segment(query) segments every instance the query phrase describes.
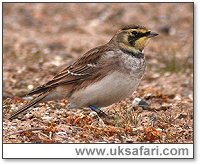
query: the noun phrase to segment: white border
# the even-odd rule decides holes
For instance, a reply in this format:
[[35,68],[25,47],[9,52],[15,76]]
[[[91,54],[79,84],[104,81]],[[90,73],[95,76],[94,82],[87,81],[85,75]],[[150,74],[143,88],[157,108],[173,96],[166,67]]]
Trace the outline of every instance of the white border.
[[[77,158],[75,159],[84,158],[140,158],[158,158],[156,159],[165,158],[193,158],[193,144],[3,144],[4,151],[3,154],[3,158]],[[95,151],[94,154],[87,154],[85,151],[84,154],[77,154],[77,151],[81,151],[80,150],[84,151],[89,150]],[[100,150],[105,150],[104,154],[99,155],[96,153]],[[153,154],[148,155],[153,149]],[[174,154],[179,152],[181,154]]]

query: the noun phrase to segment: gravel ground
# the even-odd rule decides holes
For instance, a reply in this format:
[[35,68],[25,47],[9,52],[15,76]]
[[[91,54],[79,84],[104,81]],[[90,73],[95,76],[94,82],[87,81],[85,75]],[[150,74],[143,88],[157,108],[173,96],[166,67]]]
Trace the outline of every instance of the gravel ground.
[[[33,4],[29,3],[3,3],[3,111],[4,115],[3,122],[3,143],[96,143],[100,142],[113,143],[193,143],[193,7],[192,3],[138,3],[101,4],[91,3],[80,4],[60,3],[49,4],[37,3]],[[138,89],[127,99],[103,109],[111,118],[100,118],[93,112],[87,109],[74,109],[70,111],[66,109],[67,100],[58,100],[41,103],[37,106],[31,108],[27,113],[12,121],[8,120],[10,113],[14,111],[29,100],[23,96],[30,90],[48,81],[60,70],[74,61],[85,52],[92,48],[107,43],[110,39],[119,28],[128,24],[137,24],[146,26],[154,31],[159,33],[160,35],[150,42],[145,49],[145,53],[147,64],[145,75]],[[139,98],[149,104],[145,106],[139,106],[134,103]]]

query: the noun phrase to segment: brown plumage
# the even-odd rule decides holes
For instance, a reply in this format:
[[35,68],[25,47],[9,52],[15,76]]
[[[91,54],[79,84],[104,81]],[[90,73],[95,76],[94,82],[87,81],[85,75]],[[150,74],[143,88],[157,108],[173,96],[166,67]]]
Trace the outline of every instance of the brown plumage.
[[[141,26],[130,26],[119,30],[110,41],[106,44],[92,49],[79,58],[77,61],[60,72],[50,81],[45,84],[34,89],[27,94],[32,95],[38,94],[38,96],[22,107],[17,111],[10,115],[10,119],[14,119],[18,115],[39,102],[49,100],[67,98],[71,102],[80,106],[91,106],[89,105],[105,106],[109,105],[126,97],[134,91],[139,83],[143,75],[145,67],[145,63],[143,54],[141,50],[145,43],[150,37],[146,36],[151,32],[145,28]],[[139,38],[133,35],[132,31],[135,31],[141,35]],[[135,44],[131,39],[131,46],[129,42],[130,37],[135,38]],[[142,38],[141,42],[138,40]]]

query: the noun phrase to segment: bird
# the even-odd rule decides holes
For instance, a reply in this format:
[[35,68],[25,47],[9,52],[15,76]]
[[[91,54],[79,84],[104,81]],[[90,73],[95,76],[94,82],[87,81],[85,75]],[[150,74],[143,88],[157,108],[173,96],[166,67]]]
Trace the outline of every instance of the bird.
[[27,95],[38,95],[9,116],[9,119],[14,119],[20,114],[27,110],[32,106],[38,103],[52,100],[67,99],[70,103],[71,108],[88,107],[99,115],[106,115],[100,108],[109,106],[126,98],[132,94],[137,88],[144,74],[146,66],[144,53],[144,49],[148,41],[152,38],[158,35],[158,33],[152,31],[141,25],[128,25],[119,29],[114,35],[109,42],[103,45],[93,48],[78,58],[76,61],[59,72],[48,82],[30,91]]

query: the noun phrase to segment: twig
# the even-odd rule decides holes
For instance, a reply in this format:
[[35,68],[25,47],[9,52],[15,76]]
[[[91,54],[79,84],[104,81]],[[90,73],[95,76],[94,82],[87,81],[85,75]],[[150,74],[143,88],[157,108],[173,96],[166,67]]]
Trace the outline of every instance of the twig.
[[40,131],[46,129],[44,128],[30,128],[32,129],[22,130],[21,130],[11,133],[7,135],[4,136],[8,136],[18,134],[25,132],[36,131]]

